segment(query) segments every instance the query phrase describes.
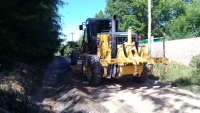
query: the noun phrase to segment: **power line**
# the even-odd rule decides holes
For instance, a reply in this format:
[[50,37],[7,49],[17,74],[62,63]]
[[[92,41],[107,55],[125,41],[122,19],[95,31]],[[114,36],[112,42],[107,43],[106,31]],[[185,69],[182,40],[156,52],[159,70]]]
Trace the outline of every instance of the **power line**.
[[102,4],[98,9],[100,12],[101,7],[105,4]]
[[[105,5],[107,5],[103,3],[98,9],[100,11],[101,8]],[[104,10],[105,12],[105,9]]]
[[[93,11],[103,0],[101,0],[97,3],[99,4],[96,4],[94,8],[90,11],[91,12],[86,15],[89,16]],[[86,16],[86,18],[87,18],[87,17]]]

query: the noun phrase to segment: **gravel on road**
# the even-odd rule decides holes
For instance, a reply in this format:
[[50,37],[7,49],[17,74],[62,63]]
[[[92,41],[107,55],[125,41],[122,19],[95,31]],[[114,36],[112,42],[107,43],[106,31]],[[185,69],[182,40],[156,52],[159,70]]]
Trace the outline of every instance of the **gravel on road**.
[[[103,79],[101,86],[97,87],[91,87],[81,74],[73,74],[69,67],[70,63],[69,58],[63,57],[56,57],[51,66],[47,69],[46,78],[47,82],[52,77],[56,84],[48,86],[53,90],[47,91],[41,91],[44,96],[39,102],[45,110],[47,105],[49,110],[48,112],[53,113],[192,113],[200,113],[200,96],[180,89],[172,87],[168,85],[150,79],[145,83],[140,84],[134,82],[129,79],[125,79],[111,80]],[[56,78],[53,78],[53,75],[56,75]],[[44,95],[50,93],[49,95]],[[46,113],[45,111],[41,113]]]
[[70,69],[70,61],[68,58],[64,57],[57,56],[49,66],[44,75],[43,83],[43,87],[40,90],[35,97],[37,102],[41,107],[40,113],[109,113],[109,110],[100,104],[92,100],[90,96],[83,91],[75,84],[75,80],[73,75]]

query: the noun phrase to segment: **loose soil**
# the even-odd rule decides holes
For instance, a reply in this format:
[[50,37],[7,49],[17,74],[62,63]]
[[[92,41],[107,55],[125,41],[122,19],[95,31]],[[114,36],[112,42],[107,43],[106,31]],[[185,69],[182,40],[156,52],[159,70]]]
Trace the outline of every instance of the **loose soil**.
[[[109,110],[105,107],[98,103],[93,100],[88,94],[83,91],[84,89],[79,86],[78,85],[74,75],[72,73],[69,66],[70,66],[70,59],[65,57],[61,57],[57,56],[54,60],[49,66],[49,67],[44,74],[43,85],[35,96],[35,100],[36,102],[40,107],[40,113],[109,113]],[[83,83],[85,82],[80,82]]]
[[200,97],[187,91],[182,90],[150,79],[145,83],[140,84],[134,82],[129,79],[110,80],[104,79],[100,87],[91,87],[81,74],[73,74],[70,68],[70,59],[65,57],[55,57],[55,59],[49,67],[46,72],[44,76],[43,85],[35,96],[35,100],[40,107],[40,113],[103,113],[180,113],[200,113]]

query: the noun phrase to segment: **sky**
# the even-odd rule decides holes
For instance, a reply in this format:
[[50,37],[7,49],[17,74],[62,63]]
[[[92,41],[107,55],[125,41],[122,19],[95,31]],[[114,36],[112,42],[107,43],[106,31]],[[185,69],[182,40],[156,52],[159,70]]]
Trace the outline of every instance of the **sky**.
[[85,22],[87,18],[93,18],[97,12],[98,13],[100,10],[104,11],[106,6],[106,0],[64,0],[62,1],[69,3],[66,5],[63,6],[65,7],[59,7],[59,13],[61,16],[61,21],[63,25],[62,32],[66,35],[67,35],[66,41],[72,41],[72,34],[70,33],[73,33],[73,37],[74,41],[78,40],[83,32],[82,30],[79,30],[79,25],[81,25],[83,21],[84,22]]

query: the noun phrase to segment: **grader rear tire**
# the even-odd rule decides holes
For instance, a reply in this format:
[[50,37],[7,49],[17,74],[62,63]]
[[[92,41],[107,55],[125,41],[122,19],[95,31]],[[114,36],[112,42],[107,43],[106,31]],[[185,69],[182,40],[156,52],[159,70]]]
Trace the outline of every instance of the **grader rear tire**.
[[88,77],[89,79],[89,84],[93,86],[99,86],[101,84],[103,73],[103,68],[99,61],[99,60],[98,56],[94,55],[92,55],[89,57],[87,69],[88,73],[87,71],[87,76],[90,76]]
[[78,58],[78,54],[76,50],[72,50],[71,55],[71,65],[77,65]]
[[132,79],[136,82],[141,83],[147,82],[146,81],[148,78],[149,68],[147,63],[144,63],[143,66],[143,70],[140,77],[134,78]]

